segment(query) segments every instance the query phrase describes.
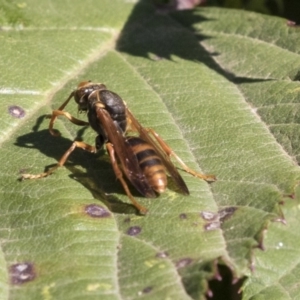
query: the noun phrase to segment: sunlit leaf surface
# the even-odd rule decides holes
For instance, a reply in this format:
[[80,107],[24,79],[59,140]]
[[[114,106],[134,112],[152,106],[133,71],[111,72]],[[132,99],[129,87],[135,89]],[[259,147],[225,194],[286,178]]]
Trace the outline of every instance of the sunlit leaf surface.
[[[300,295],[297,287],[299,270],[299,212],[296,186],[300,176],[298,164],[299,158],[299,28],[287,26],[285,20],[233,10],[200,9],[167,15],[155,10],[149,1],[72,1],[31,1],[2,1],[0,13],[1,31],[0,81],[1,129],[1,207],[0,230],[1,245],[0,266],[0,299],[7,299],[198,299],[202,299],[209,289],[207,280],[218,277],[216,263],[221,262],[230,268],[234,278],[249,277],[244,286],[244,299],[297,299]],[[139,216],[116,179],[107,154],[103,151],[96,156],[76,148],[64,166],[47,178],[18,182],[22,172],[37,174],[58,161],[76,138],[94,144],[96,134],[91,128],[77,126],[62,118],[56,121],[55,126],[63,135],[56,137],[49,135],[47,114],[61,105],[78,83],[84,79],[105,83],[109,89],[119,94],[143,126],[154,128],[189,166],[200,172],[217,175],[218,181],[209,184],[180,171],[190,191],[190,196],[180,195],[171,179],[167,191],[155,199],[145,199],[130,187],[137,200],[150,210],[146,216]],[[86,121],[86,115],[78,114],[76,104],[72,102],[65,109],[73,115]]]

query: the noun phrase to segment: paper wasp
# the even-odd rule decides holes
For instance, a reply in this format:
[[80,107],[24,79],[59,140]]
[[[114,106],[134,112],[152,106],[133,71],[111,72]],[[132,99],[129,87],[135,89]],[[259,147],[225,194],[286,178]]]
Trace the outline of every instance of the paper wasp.
[[[198,173],[186,166],[185,164],[153,129],[143,127],[132,114],[120,96],[113,92],[108,90],[104,84],[89,82],[81,82],[75,90],[71,93],[67,99],[58,109],[53,111],[49,125],[49,130],[52,135],[60,135],[53,128],[54,122],[58,116],[64,116],[73,123],[81,126],[90,125],[97,134],[94,146],[78,141],[74,141],[70,148],[64,154],[56,166],[43,173],[37,175],[27,174],[22,175],[22,179],[30,179],[46,177],[52,173],[59,167],[64,165],[69,156],[77,147],[93,153],[97,152],[105,145],[110,158],[115,175],[120,181],[127,195],[130,199],[133,205],[142,213],[146,213],[147,209],[138,203],[133,197],[123,176],[124,175],[141,194],[146,197],[155,197],[157,193],[162,193],[166,189],[167,183],[167,172],[171,176],[182,194],[188,195],[189,191],[183,179],[169,158],[173,156],[185,171],[199,178],[209,181],[216,181],[215,176]],[[88,122],[83,121],[76,118],[63,110],[73,97],[78,105],[78,111],[83,112],[87,112]],[[129,135],[130,132],[134,132],[138,135]]]

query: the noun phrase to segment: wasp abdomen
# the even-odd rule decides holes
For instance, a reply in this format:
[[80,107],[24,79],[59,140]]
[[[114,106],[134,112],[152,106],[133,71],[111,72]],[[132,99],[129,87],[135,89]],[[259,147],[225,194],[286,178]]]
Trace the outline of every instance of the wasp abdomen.
[[138,137],[127,137],[126,140],[130,145],[137,158],[140,167],[148,182],[152,189],[158,193],[161,193],[165,191],[167,184],[167,180],[166,171],[164,166],[161,160],[152,146],[140,138]]

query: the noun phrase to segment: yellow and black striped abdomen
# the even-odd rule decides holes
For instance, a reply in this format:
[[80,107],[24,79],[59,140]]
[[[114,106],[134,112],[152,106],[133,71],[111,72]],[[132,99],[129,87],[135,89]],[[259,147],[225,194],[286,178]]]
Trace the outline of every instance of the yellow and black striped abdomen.
[[167,181],[166,170],[161,160],[157,154],[154,147],[146,142],[142,139],[138,137],[127,137],[126,139],[132,148],[137,158],[140,167],[143,173],[147,179],[149,184],[157,193],[161,193],[165,191],[167,185]]

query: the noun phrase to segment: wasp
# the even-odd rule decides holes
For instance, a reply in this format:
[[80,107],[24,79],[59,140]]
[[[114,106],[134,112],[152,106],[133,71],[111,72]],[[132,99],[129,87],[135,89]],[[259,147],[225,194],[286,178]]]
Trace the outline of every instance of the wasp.
[[[111,161],[114,172],[117,178],[121,183],[127,195],[135,207],[143,214],[147,214],[147,209],[136,201],[132,194],[124,177],[125,176],[142,195],[149,198],[156,197],[156,194],[164,192],[167,186],[167,173],[171,176],[182,194],[189,195],[189,190],[177,169],[171,161],[172,156],[187,173],[207,181],[216,181],[215,175],[207,175],[199,173],[189,168],[180,158],[154,130],[150,128],[144,128],[138,121],[127,107],[127,105],[119,95],[107,89],[105,85],[101,83],[94,83],[90,81],[79,82],[78,88],[74,90],[60,107],[52,112],[49,128],[50,133],[55,136],[60,136],[59,132],[53,129],[54,124],[57,117],[62,116],[66,117],[69,121],[79,126],[90,125],[97,134],[95,141],[95,146],[79,141],[74,141],[71,146],[64,154],[59,161],[57,165],[45,172],[36,175],[30,174],[23,174],[21,178],[26,179],[42,178],[50,175],[59,167],[63,166],[72,152],[78,148],[94,153],[98,152],[105,145]],[[64,110],[64,109],[73,97],[78,106],[78,111],[87,113],[88,122],[76,118]],[[132,131],[136,135],[131,135]]]

